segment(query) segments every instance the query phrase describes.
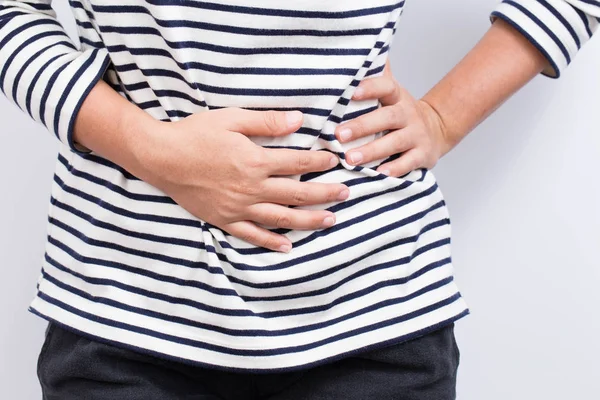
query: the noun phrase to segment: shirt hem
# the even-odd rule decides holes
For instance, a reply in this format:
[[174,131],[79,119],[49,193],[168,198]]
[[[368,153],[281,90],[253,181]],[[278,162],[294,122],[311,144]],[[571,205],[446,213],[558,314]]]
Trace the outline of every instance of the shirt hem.
[[416,331],[387,340],[371,344],[305,364],[298,365],[287,367],[262,368],[260,369],[235,367],[205,363],[198,361],[179,357],[154,351],[146,348],[136,346],[126,343],[115,341],[85,332],[65,324],[37,310],[32,305],[27,310],[39,317],[75,334],[82,336],[94,341],[158,358],[191,366],[218,370],[230,372],[259,374],[291,372],[309,369],[333,362],[362,353],[389,346],[397,345],[410,340],[426,335],[442,328],[470,314],[470,310],[468,307],[459,313],[451,317]]

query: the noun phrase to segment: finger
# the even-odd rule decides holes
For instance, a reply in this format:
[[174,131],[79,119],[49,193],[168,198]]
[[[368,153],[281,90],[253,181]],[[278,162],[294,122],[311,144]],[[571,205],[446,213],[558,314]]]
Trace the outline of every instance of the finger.
[[238,108],[227,108],[216,111],[222,113],[226,128],[232,131],[238,132],[248,136],[280,136],[289,134],[294,132],[302,126],[303,120],[303,114],[299,111],[287,111],[287,112],[271,110],[265,111],[257,111]]
[[406,127],[406,117],[402,109],[399,105],[395,105],[379,108],[366,114],[360,116],[350,121],[337,126],[335,132],[335,134],[339,141],[343,143],[386,130],[392,130]]
[[287,178],[270,178],[265,181],[263,185],[263,193],[261,197],[265,202],[287,205],[313,205],[346,200],[349,196],[349,190],[346,185],[334,183],[330,184],[311,182],[300,182]]
[[266,163],[271,166],[270,171],[272,175],[292,175],[312,172],[325,171],[335,167],[339,162],[338,156],[327,151],[296,150],[288,149],[265,149],[264,153],[266,158]]
[[315,230],[329,228],[335,224],[335,215],[327,211],[319,211],[292,209],[281,205],[265,203],[259,203],[251,206],[250,211],[252,216],[252,220],[267,226],[280,228],[302,230]]
[[399,177],[403,176],[417,169],[424,167],[423,158],[418,150],[412,149],[401,155],[401,156],[396,160],[380,165],[377,169],[378,172],[383,173],[390,176]]
[[251,244],[261,247],[280,252],[288,253],[292,247],[291,242],[284,235],[277,234],[256,225],[255,223],[247,221],[240,221],[232,223],[226,225],[223,229],[230,234]]
[[409,130],[397,130],[389,133],[378,139],[358,148],[346,152],[345,158],[348,163],[352,165],[358,165],[381,159],[386,158],[409,149],[413,146],[413,141]]
[[356,100],[379,99],[383,106],[394,104],[400,101],[402,97],[402,92],[400,86],[391,74],[366,79],[362,80],[359,85],[355,90],[352,98]]

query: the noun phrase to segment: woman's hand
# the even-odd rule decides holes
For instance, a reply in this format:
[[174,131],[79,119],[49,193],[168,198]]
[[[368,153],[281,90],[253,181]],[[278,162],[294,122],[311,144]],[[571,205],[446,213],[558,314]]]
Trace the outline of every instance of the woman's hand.
[[302,114],[297,111],[288,113],[272,111],[262,112],[231,108],[193,114],[176,122],[157,122],[145,130],[145,139],[136,171],[139,178],[162,190],[190,213],[234,236],[259,246],[282,252],[290,252],[291,244],[288,238],[260,227],[256,223],[279,228],[313,230],[331,227],[335,222],[335,214],[324,210],[306,210],[289,208],[288,205],[313,205],[344,200],[349,196],[348,187],[342,184],[300,182],[283,176],[329,170],[339,163],[338,157],[328,152],[264,148],[251,141],[246,135],[267,136],[281,136],[293,133],[302,125]]
[[346,152],[346,160],[349,164],[358,165],[402,153],[399,158],[381,165],[377,168],[378,172],[397,177],[402,176],[418,168],[432,168],[442,156],[453,147],[447,139],[442,121],[436,111],[424,101],[415,99],[394,78],[388,61],[382,76],[363,80],[354,92],[353,100],[379,99],[383,107],[338,126],[335,133],[339,141],[343,143],[383,131],[390,131],[386,135],[372,142]]

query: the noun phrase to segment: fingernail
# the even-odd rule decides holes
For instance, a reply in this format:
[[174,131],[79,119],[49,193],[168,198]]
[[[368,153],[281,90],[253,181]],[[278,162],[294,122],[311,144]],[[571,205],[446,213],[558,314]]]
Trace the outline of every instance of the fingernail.
[[349,153],[349,158],[352,163],[356,164],[360,163],[363,159],[363,157],[362,153],[358,152],[351,152],[353,153]]
[[343,189],[338,195],[337,199],[339,200],[343,200],[347,199],[349,195],[349,190],[347,189]]
[[332,157],[330,160],[330,167],[332,168],[336,166],[339,163],[339,159],[336,157]]
[[378,171],[379,173],[384,174],[389,176],[390,174],[390,170],[386,169]]
[[285,253],[289,253],[291,250],[291,246],[289,245],[281,245],[278,250],[281,252]]
[[330,227],[334,225],[335,221],[333,217],[327,217],[323,220],[322,227],[326,228]]
[[359,98],[363,96],[364,94],[364,89],[359,86],[359,87],[356,88],[353,95],[354,98]]
[[346,141],[350,139],[352,136],[352,131],[348,128],[344,128],[339,131],[339,134],[342,141]]
[[302,113],[299,111],[288,111],[290,112],[286,112],[286,117],[287,123],[289,127],[295,126],[299,122],[302,120]]

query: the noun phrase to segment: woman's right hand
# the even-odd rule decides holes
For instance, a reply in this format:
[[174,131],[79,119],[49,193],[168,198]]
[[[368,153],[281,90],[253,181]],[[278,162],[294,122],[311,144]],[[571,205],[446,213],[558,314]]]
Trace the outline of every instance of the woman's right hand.
[[292,244],[287,237],[272,232],[256,224],[289,229],[312,230],[327,228],[335,224],[335,214],[325,210],[306,210],[289,208],[288,205],[312,205],[345,200],[349,195],[348,188],[342,184],[300,182],[283,176],[329,170],[339,163],[338,157],[330,152],[286,149],[268,149],[254,143],[246,136],[283,136],[295,132],[302,124],[301,112],[255,111],[236,108],[226,108],[197,113],[175,122],[158,122],[145,132],[148,139],[144,145],[140,162],[143,167],[138,177],[160,189],[191,214],[237,237],[255,245],[282,252],[290,252]]

